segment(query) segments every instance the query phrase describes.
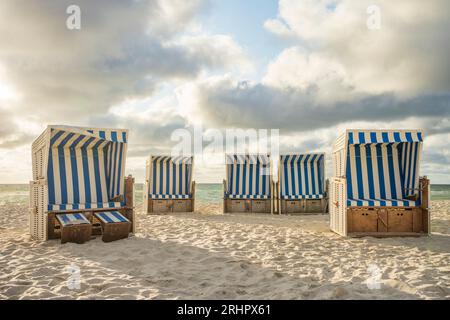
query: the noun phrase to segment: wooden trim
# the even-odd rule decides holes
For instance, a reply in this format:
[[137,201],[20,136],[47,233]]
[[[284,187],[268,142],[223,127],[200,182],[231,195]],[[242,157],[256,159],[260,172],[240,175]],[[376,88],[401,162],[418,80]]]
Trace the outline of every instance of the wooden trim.
[[[62,239],[62,244],[63,243],[68,242],[82,243],[87,241],[90,239],[92,232],[92,225],[90,223],[91,228],[89,232],[89,238],[84,238],[85,234],[80,236],[85,240],[78,239],[80,240],[73,241],[70,239],[78,237],[75,233],[85,233],[85,230],[80,230],[75,228],[67,229],[70,225],[65,227],[61,225],[56,217],[57,214],[65,214],[73,212],[62,212],[58,213],[54,212],[48,212],[47,215],[47,240]],[[87,220],[88,220],[92,223],[92,212],[87,211],[83,212],[78,211],[73,213],[80,213],[85,216]],[[76,225],[82,228],[88,224],[83,225]],[[63,234],[63,229],[65,229],[64,236]],[[62,238],[64,237],[64,241]]]
[[[228,213],[228,212],[227,200],[224,195],[223,203],[223,214]],[[227,191],[227,184],[225,179],[223,179],[223,196]]]
[[[190,199],[155,199],[149,200],[149,208],[152,208],[146,213],[156,215],[173,213],[176,212],[180,213],[183,212],[189,213],[194,212],[194,198]],[[177,204],[174,202],[183,203],[184,207],[189,206],[189,210],[180,211],[176,211],[174,208]],[[166,208],[164,210],[158,209],[162,207]]]
[[429,235],[423,223],[428,217],[428,211],[418,207],[407,208],[399,207],[365,207],[355,207],[347,208],[347,220],[348,236],[352,237],[373,236],[377,237],[398,236],[420,236]]
[[148,199],[147,202],[147,209],[146,213],[153,213],[153,203],[152,199]]
[[92,233],[92,226],[93,225],[85,223],[87,224],[71,225],[65,226],[61,226],[61,243],[63,244],[68,242],[82,244],[90,240]]
[[135,233],[136,227],[136,220],[134,206],[134,188],[135,180],[132,175],[128,175],[125,179],[125,196],[124,194],[125,202],[125,207],[119,210],[131,223],[130,230],[130,232]]
[[[272,210],[273,203],[272,199],[224,199],[224,213],[250,213],[271,214]],[[238,207],[243,208],[240,210],[233,210],[233,207]]]
[[365,237],[374,237],[378,238],[395,237],[417,237],[426,236],[426,234],[425,233],[405,232],[349,232],[347,236],[356,238]]
[[277,211],[275,206],[276,204],[275,182],[274,182],[272,178],[271,185],[271,214],[275,214],[276,212]]
[[423,218],[422,222],[423,226],[423,230],[429,234],[431,234],[431,220],[430,207],[429,209],[430,203],[430,180],[425,176],[420,178],[419,182],[420,190],[422,201],[421,206],[423,214]]
[[191,199],[191,210],[188,212],[195,212],[195,201],[196,189],[196,185],[195,181],[192,181],[191,190],[191,194],[192,198]]
[[[68,242],[73,243],[82,244],[90,240],[92,235],[92,224],[88,223],[73,225],[61,225],[57,218],[55,213],[49,213],[48,216],[48,240],[57,239],[61,239],[61,245]],[[87,217],[86,217],[89,221],[91,220]],[[87,214],[82,214],[85,216]]]
[[110,242],[118,240],[127,238],[129,234],[129,232],[131,228],[131,222],[109,223],[105,223],[99,219],[98,219],[100,222],[102,230],[102,241],[105,242]]
[[378,210],[378,219],[377,223],[378,227],[378,232],[388,232],[388,226],[389,228],[388,221],[388,211],[385,209],[383,208]]
[[[305,215],[322,214],[326,213],[326,209],[327,199],[323,198],[324,199],[300,199],[292,200],[280,199],[280,204],[279,206],[280,214],[294,214]],[[321,209],[320,211],[312,211],[308,210],[309,206],[309,202],[310,203],[314,201],[320,201],[320,205]],[[289,207],[296,207],[301,209],[297,211],[290,211]]]
[[56,213],[51,212],[47,214],[47,226],[48,224],[47,233],[47,238],[48,240],[57,239],[61,238],[61,227],[58,222],[56,218]]

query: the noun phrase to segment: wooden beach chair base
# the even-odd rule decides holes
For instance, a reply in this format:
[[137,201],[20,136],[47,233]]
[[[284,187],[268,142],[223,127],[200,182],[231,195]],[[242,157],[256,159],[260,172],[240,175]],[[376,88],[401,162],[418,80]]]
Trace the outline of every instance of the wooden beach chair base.
[[428,234],[428,211],[418,207],[409,208],[391,207],[360,207],[356,208],[347,208],[348,235],[352,237],[373,236],[377,237],[400,236],[419,236]]
[[300,199],[298,200],[280,200],[280,210],[281,214],[311,214],[326,213],[326,207],[327,199]]
[[90,240],[92,232],[92,226],[91,224],[84,215],[80,213],[74,214],[57,214],[55,219],[59,222],[60,226],[61,243],[63,244],[69,242],[75,243],[82,244]]
[[173,213],[193,212],[193,207],[194,199],[149,199],[148,202],[148,213],[156,214]]
[[117,211],[111,211],[109,212],[95,212],[94,216],[100,223],[102,231],[102,240],[105,242],[110,242],[126,238],[128,238],[132,225],[130,221]]
[[224,199],[224,213],[271,213],[271,199]]

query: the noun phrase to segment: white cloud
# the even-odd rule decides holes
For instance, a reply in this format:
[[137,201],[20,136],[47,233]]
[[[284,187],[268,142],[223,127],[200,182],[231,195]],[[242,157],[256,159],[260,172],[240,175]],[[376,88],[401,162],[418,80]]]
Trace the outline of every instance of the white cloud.
[[238,73],[242,73],[246,70],[249,71],[252,69],[252,65],[245,52],[234,40],[230,35],[211,35],[204,33],[200,34],[192,35],[184,35],[172,41],[165,44],[169,47],[174,46],[179,46],[185,48],[186,53],[196,58],[201,61],[206,65],[212,68],[224,69],[229,70],[234,70]]
[[231,61],[243,60],[239,46],[226,36],[197,34],[180,38],[179,34],[192,29],[197,13],[207,7],[208,2],[199,0],[188,2],[176,0],[118,1],[78,1],[82,15],[81,30],[68,30],[65,25],[65,8],[72,3],[68,0],[31,2],[6,0],[0,6],[0,36],[2,43],[0,50],[0,62],[4,67],[9,82],[22,97],[20,102],[9,101],[8,105],[18,114],[32,116],[35,121],[56,122],[71,118],[73,122],[82,123],[86,121],[86,115],[103,115],[110,107],[128,99],[142,99],[153,94],[161,82],[187,80],[195,78],[205,70],[219,69],[231,65]]
[[153,35],[158,37],[163,41],[174,34],[189,31],[197,31],[200,27],[193,18],[197,16],[202,11],[208,10],[209,4],[209,0],[193,0],[189,1],[181,0],[157,0],[151,2],[148,11],[149,15],[147,31]]
[[[369,16],[366,10],[374,2],[365,0],[315,1],[279,0],[279,17],[265,21],[264,27],[271,32],[296,44],[280,53],[268,66],[266,74],[260,83],[247,83],[243,87],[239,78],[228,75],[200,79],[179,91],[179,98],[187,107],[192,120],[220,127],[281,128],[283,148],[308,151],[322,149],[328,152],[332,142],[340,132],[349,127],[370,128],[424,128],[431,136],[444,136],[450,132],[450,66],[447,61],[450,50],[447,33],[450,28],[448,16],[449,3],[441,0],[422,2],[380,0],[375,3],[381,9],[381,30],[368,30],[366,23]],[[427,150],[430,162],[424,171],[441,163],[447,152],[437,149],[432,142]],[[326,138],[317,140],[317,132],[327,132]],[[438,178],[450,180],[449,174],[442,175]]]
[[353,84],[343,65],[323,54],[307,53],[299,47],[293,47],[283,51],[274,62],[269,65],[266,76],[263,78],[262,83],[279,89],[286,88],[291,88],[303,90],[307,90],[310,88],[317,88],[315,98],[318,103],[335,102],[350,98],[355,94],[353,91]]
[[[450,69],[447,56],[450,49],[447,33],[449,28],[448,3],[442,0],[416,2],[379,0],[375,4],[381,8],[381,30],[373,31],[366,27],[368,0],[280,0],[278,16],[266,21],[263,27],[282,38],[288,38],[288,45],[267,67],[265,74],[259,82],[243,81],[252,69],[254,59],[230,35],[209,34],[198,21],[199,14],[207,12],[211,5],[208,0],[78,1],[82,11],[82,29],[76,32],[65,29],[66,8],[70,0],[33,2],[20,0],[7,0],[0,3],[0,63],[3,67],[0,73],[0,147],[2,151],[1,181],[12,182],[15,174],[22,181],[28,162],[16,171],[11,164],[29,156],[29,146],[25,146],[48,122],[81,125],[125,127],[131,129],[128,170],[142,178],[144,158],[151,153],[166,153],[171,147],[170,135],[177,128],[189,128],[201,122],[205,128],[281,128],[281,151],[329,151],[336,136],[347,127],[378,128],[425,128],[430,134],[426,141],[424,172],[435,175],[441,181],[450,180],[449,174],[439,174],[448,168],[449,149],[442,141],[449,138],[450,126]],[[220,178],[222,169],[215,172]]]
[[[131,172],[142,172],[132,164],[138,163],[151,152],[165,152],[170,146],[170,133],[176,129],[187,125],[182,115],[173,91],[175,87],[209,73],[220,72],[227,68],[239,70],[249,67],[249,62],[244,52],[230,36],[207,33],[197,21],[198,15],[207,11],[210,5],[208,0],[183,1],[179,0],[124,0],[76,1],[81,10],[81,30],[71,31],[66,28],[66,7],[74,3],[70,0],[33,2],[20,0],[8,0],[0,2],[0,67],[0,147],[4,156],[8,155],[3,164],[9,164],[29,155],[29,150],[24,155],[22,146],[31,142],[47,124],[52,123],[106,127],[112,126],[130,128],[133,136],[129,151]],[[15,175],[22,181],[23,176],[12,170],[7,176],[2,170],[1,181]]]
[[[326,99],[320,98],[323,88],[319,85],[314,85],[295,87],[276,86],[259,83],[246,82],[245,86],[240,85],[239,80],[230,75],[201,79],[179,89],[178,94],[179,103],[184,106],[187,118],[194,122],[206,123],[212,126],[227,127],[280,128],[286,131],[299,131],[304,132],[318,128],[323,128],[341,123],[348,123],[352,121],[384,121],[386,125],[406,119],[420,118],[430,128],[440,122],[442,118],[448,118],[450,114],[449,101],[450,93],[439,95],[418,95],[411,98],[405,98],[392,93],[388,93],[377,95],[349,95],[340,99]],[[443,130],[447,130],[447,126],[441,125]]]
[[[447,32],[450,28],[448,16],[449,3],[444,0],[438,0],[414,2],[404,0],[398,1],[381,0],[374,2],[367,0],[329,0],[325,1],[311,0],[300,1],[292,0],[279,0],[279,17],[275,20],[269,20],[265,25],[268,30],[280,35],[295,35],[307,53],[311,52],[320,56],[325,55],[330,62],[330,68],[337,64],[341,65],[347,74],[351,76],[352,84],[357,91],[377,94],[389,91],[399,94],[410,95],[431,90],[436,92],[448,90],[450,83],[450,67],[448,63],[448,53],[450,49]],[[365,25],[369,16],[366,11],[369,6],[375,4],[381,9],[381,30],[371,30]],[[286,56],[286,64],[296,65],[291,56]],[[302,63],[303,58],[299,57],[297,62]],[[279,65],[284,64],[278,60]],[[279,60],[284,58],[280,55]]]
[[278,36],[285,38],[292,38],[296,36],[294,32],[282,21],[279,19],[269,19],[264,22],[264,27],[269,31],[273,33]]

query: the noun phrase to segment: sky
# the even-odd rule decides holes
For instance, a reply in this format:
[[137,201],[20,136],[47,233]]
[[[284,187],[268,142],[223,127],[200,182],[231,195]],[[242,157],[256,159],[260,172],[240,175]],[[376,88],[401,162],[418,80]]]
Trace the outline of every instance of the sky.
[[[0,4],[0,143],[0,183],[27,183],[31,178],[31,142],[50,124],[98,127],[130,128],[127,169],[141,183],[144,179],[145,160],[150,154],[169,153],[176,144],[170,137],[181,128],[190,132],[200,125],[205,132],[224,132],[229,128],[255,129],[279,129],[281,152],[326,152],[327,166],[331,167],[332,143],[348,128],[379,129],[423,129],[426,133],[421,171],[435,183],[450,183],[450,38],[450,3],[445,0],[420,1],[400,0],[262,0],[149,0],[49,1],[2,0]],[[195,179],[199,182],[222,182],[224,170],[220,165],[196,165]],[[67,7],[76,4],[80,9],[80,29],[67,29]]]

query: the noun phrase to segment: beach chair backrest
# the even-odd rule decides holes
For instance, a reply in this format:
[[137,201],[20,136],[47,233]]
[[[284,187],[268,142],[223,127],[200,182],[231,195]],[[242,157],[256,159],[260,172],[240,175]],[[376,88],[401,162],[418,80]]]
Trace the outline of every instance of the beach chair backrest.
[[324,194],[324,154],[297,154],[295,155],[284,155],[280,156],[279,180],[281,192],[281,196],[312,196]]
[[76,209],[101,207],[105,203],[111,202],[119,196],[124,194],[124,175],[128,134],[128,130],[94,129],[63,127],[52,127],[50,133],[50,144],[47,170],[48,192],[48,201],[49,207],[62,208],[68,207]]
[[269,196],[270,198],[271,192],[272,175],[271,166],[271,160],[270,155],[226,155],[226,163],[227,191],[228,195],[241,196],[251,196],[258,197]]
[[176,157],[168,156],[152,156],[150,160],[152,164],[149,166],[150,174],[148,189],[149,194],[154,195],[191,195],[191,186],[193,171],[193,164],[194,158],[191,156],[180,156]]
[[417,190],[419,184],[419,164],[421,156],[423,140],[423,133],[419,131],[363,131],[353,130],[347,132],[347,145],[348,145],[346,165],[347,193],[349,198],[356,199],[400,199],[419,194]]

